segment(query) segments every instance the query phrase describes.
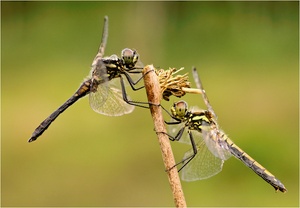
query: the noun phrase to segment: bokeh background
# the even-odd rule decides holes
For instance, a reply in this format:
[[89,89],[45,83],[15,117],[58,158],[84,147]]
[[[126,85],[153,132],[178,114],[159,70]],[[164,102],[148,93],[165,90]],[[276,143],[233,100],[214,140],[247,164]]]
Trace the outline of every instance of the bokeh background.
[[[104,14],[109,16],[109,36],[106,55],[117,54],[125,47],[137,49],[144,64],[153,64],[162,68],[183,67],[190,73],[192,65],[197,67],[211,102],[219,118],[220,125],[236,143],[283,182],[289,191],[285,194],[275,193],[273,188],[261,179],[239,161],[233,158],[227,161],[221,173],[209,179],[190,183],[182,182],[188,206],[299,206],[299,102],[299,2],[1,2],[1,40],[2,132],[1,160],[2,190],[2,206],[41,206],[174,206],[149,110],[136,108],[133,113],[120,117],[107,117],[96,113],[89,107],[88,99],[83,99],[64,112],[35,143],[26,143],[37,125],[72,95],[89,72],[91,63],[97,51],[101,37]],[[190,147],[180,143],[172,143],[177,162]],[[183,98],[191,105],[204,106],[200,96],[188,95]],[[128,93],[136,100],[146,100],[145,91]],[[167,107],[179,99],[172,98],[170,102],[162,103]]]

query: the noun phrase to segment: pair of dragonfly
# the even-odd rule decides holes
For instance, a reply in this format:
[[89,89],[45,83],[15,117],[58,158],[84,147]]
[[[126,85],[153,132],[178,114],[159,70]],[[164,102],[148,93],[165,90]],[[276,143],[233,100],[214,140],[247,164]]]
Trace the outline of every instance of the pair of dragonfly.
[[[182,179],[188,181],[202,180],[210,177],[218,173],[222,170],[223,163],[232,155],[239,159],[267,182],[277,190],[284,192],[288,191],[284,185],[262,166],[231,141],[226,135],[218,126],[216,114],[210,104],[195,68],[193,73],[197,87],[201,92],[204,101],[208,109],[206,110],[188,110],[187,103],[183,101],[176,102],[168,113],[172,119],[170,122],[166,122],[170,127],[169,138],[173,141],[178,141],[190,144],[192,147],[191,151],[186,152],[182,161],[174,166],[181,165],[180,170]],[[143,67],[137,52],[127,48],[122,51],[121,58],[116,55],[108,57],[103,57],[108,35],[108,18],[105,16],[102,40],[98,52],[92,64],[92,68],[89,78],[83,82],[74,95],[40,124],[35,130],[28,142],[35,141],[51,124],[59,115],[79,99],[89,94],[91,108],[98,113],[110,116],[118,116],[132,112],[135,106],[146,108],[148,103],[133,101],[127,95],[124,82],[124,76],[133,90],[138,90],[144,87],[135,87],[143,77],[141,76],[136,80],[132,80],[132,74],[141,74]],[[119,78],[120,88],[112,83]]]

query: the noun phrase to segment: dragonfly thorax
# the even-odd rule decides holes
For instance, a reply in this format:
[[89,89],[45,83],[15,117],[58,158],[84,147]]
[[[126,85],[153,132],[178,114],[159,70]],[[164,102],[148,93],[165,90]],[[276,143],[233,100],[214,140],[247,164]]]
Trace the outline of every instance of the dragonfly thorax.
[[109,57],[106,57],[102,59],[106,67],[106,72],[108,80],[110,80],[119,77],[124,67],[123,66],[123,61],[116,55],[114,54]]
[[212,120],[208,117],[207,112],[208,111],[192,112],[188,111],[190,112],[187,113],[188,117],[186,124],[190,130],[196,130],[201,132],[203,128],[203,126],[207,126],[211,124]]
[[122,60],[116,55],[114,54],[109,57],[105,57],[101,60],[105,63],[107,70],[117,70],[115,71],[121,70],[122,66]]

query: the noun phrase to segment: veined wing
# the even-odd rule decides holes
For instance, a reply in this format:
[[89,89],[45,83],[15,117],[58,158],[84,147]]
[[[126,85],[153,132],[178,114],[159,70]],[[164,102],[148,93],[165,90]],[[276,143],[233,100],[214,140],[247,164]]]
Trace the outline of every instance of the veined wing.
[[[130,113],[134,110],[134,106],[132,105],[127,104],[123,99],[122,91],[120,87],[120,78],[114,78],[114,79],[107,82],[102,83],[104,84],[99,84],[96,92],[89,95],[90,103],[91,108],[96,112],[104,115],[111,116],[119,116]],[[130,99],[128,95],[127,97],[129,99]]]
[[109,83],[109,75],[108,75],[106,66],[102,60],[100,59],[99,59],[93,64],[90,76],[92,81],[89,97],[89,102],[91,107],[95,112],[100,113],[101,106],[105,103],[108,97]]
[[137,69],[141,69],[141,71],[144,67],[144,65],[140,59],[140,57],[135,65],[136,70]]
[[[203,139],[199,139],[201,140],[196,144],[197,146],[197,153],[195,157],[182,169],[181,176],[182,180],[187,181],[203,180],[213,176],[219,173],[222,169],[224,161],[218,157],[211,153]],[[193,137],[198,139],[201,138],[201,133],[196,131],[192,131]],[[183,159],[187,158],[193,155],[193,149],[192,149],[185,153],[185,154]]]
[[96,65],[98,61],[99,60],[103,57],[105,50],[107,42],[108,36],[108,16],[105,16],[104,18],[104,22],[102,36],[101,43],[99,47],[98,51],[92,63],[92,66]]
[[203,139],[206,145],[209,150],[214,156],[219,158],[223,160],[226,160],[232,156],[228,149],[227,143],[224,140],[224,136],[226,136],[222,131],[221,133],[213,123],[209,124],[203,122],[202,127],[202,131]]
[[[197,153],[192,160],[187,159],[193,157],[194,153],[193,149],[191,149],[185,153],[182,161],[184,161],[183,165],[183,169],[181,171],[181,179],[185,181],[191,181],[202,180],[213,176],[219,173],[222,169],[224,161],[220,157],[216,157],[208,148],[202,133],[195,130],[188,130],[185,126],[185,122],[174,125],[169,125],[169,132],[173,137],[183,128],[185,128],[184,132],[185,131],[179,141],[180,142],[188,144],[192,146],[190,138],[188,131],[191,131],[192,135],[197,147]],[[174,118],[171,122],[175,121]],[[207,135],[209,134],[204,134]]]
[[213,115],[214,119],[218,120],[217,119],[217,116],[214,111],[211,105],[210,104],[210,103],[207,96],[202,84],[201,80],[200,80],[199,76],[195,67],[194,66],[192,71],[196,86],[197,86],[197,88],[201,90],[201,94],[204,102],[207,107],[208,111]]

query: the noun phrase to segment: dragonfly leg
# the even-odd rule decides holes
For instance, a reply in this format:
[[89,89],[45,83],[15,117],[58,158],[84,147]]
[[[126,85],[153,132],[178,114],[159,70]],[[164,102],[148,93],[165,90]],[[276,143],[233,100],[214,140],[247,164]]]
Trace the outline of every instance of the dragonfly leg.
[[160,106],[160,104],[156,104],[147,102],[136,101],[130,100],[128,99],[125,86],[124,81],[122,76],[120,76],[120,79],[122,91],[123,100],[127,103],[131,105],[137,106],[140,107],[149,109],[149,104],[152,105]]
[[183,128],[181,128],[178,132],[175,137],[170,137],[168,138],[172,141],[179,141],[181,138],[184,132],[185,128],[184,126]]
[[178,172],[182,170],[188,163],[192,161],[192,159],[196,156],[197,152],[197,147],[194,140],[192,133],[189,130],[188,134],[189,133],[190,140],[192,145],[193,150],[193,154],[192,155],[188,157],[183,159],[179,164],[182,163],[183,163],[183,164],[178,171]]
[[130,73],[134,73],[132,74],[139,73],[137,74],[142,73],[141,69],[140,71],[126,71],[123,73],[128,81],[131,87],[134,91],[144,88],[144,86],[138,87],[140,88],[135,88],[134,85],[138,84],[144,77],[147,74],[152,71],[154,70],[150,70],[148,71],[139,78],[138,80],[134,81],[133,80],[129,74]]
[[[164,108],[161,104],[157,104],[149,102],[136,101],[130,100],[128,99],[125,86],[124,81],[122,76],[120,76],[121,87],[122,89],[123,100],[128,104],[140,107],[149,109],[149,106],[147,105],[161,106],[164,111],[168,113],[172,118],[172,116],[169,111]],[[140,88],[135,88],[134,85],[135,85],[141,81],[144,77],[147,74],[154,70],[149,70],[144,74],[135,82],[134,82],[129,74],[130,73],[141,73],[141,71],[131,71],[122,73],[125,75],[125,76],[131,87],[134,91],[144,88],[144,86],[138,87]]]
[[[169,138],[169,140],[174,141],[179,141],[183,134],[185,127],[183,127],[183,128],[179,130],[179,132],[175,135],[177,136],[173,136],[171,135],[166,132],[158,132],[156,131],[157,134],[160,133],[167,135]],[[177,123],[172,123],[175,124]]]
[[[122,76],[120,76],[121,87],[122,89],[123,100],[127,103],[131,105],[137,106],[140,107],[149,109],[149,105],[161,106],[166,112],[168,112],[165,108],[160,105],[162,104],[157,104],[149,102],[145,102],[129,100],[127,97],[126,89],[125,86],[124,81]],[[131,77],[128,73],[140,73],[143,71],[132,71],[122,73],[124,74],[132,89],[136,91],[137,90],[144,88],[144,86],[137,88],[134,87],[134,85],[135,85],[143,79],[145,75],[154,70],[149,70],[144,74],[135,82],[133,81]]]
[[177,163],[169,169],[166,171],[169,171],[175,167],[181,164],[184,164],[179,168],[178,172],[180,172],[188,163],[192,161],[192,159],[196,156],[197,152],[197,148],[192,134],[189,130],[188,134],[189,132],[190,139],[193,149],[193,154],[190,156],[186,158],[185,158],[181,161]]
[[[180,121],[178,119],[173,116],[170,112],[161,105],[160,105],[165,112],[172,118],[177,121]],[[165,123],[169,125],[173,123],[171,122],[169,122],[165,121]],[[177,123],[174,124],[178,124],[182,122],[181,121]]]
[[134,85],[138,84],[142,79],[144,75],[140,77],[137,81],[134,82],[130,75],[126,72],[123,73],[128,81],[128,82],[133,90],[136,91],[141,89],[145,87],[144,86],[138,87],[140,88],[135,88]]
[[[162,133],[167,135],[171,141],[176,141],[180,140],[181,136],[182,137],[185,127],[184,127],[180,129],[176,135],[177,136],[173,136],[165,132],[155,132],[158,133]],[[169,115],[171,117],[176,121],[169,121],[171,122],[165,121],[164,122],[168,125],[176,125],[182,123],[182,121],[177,118],[172,116],[170,112],[168,111],[161,105],[162,109],[166,111]]]

